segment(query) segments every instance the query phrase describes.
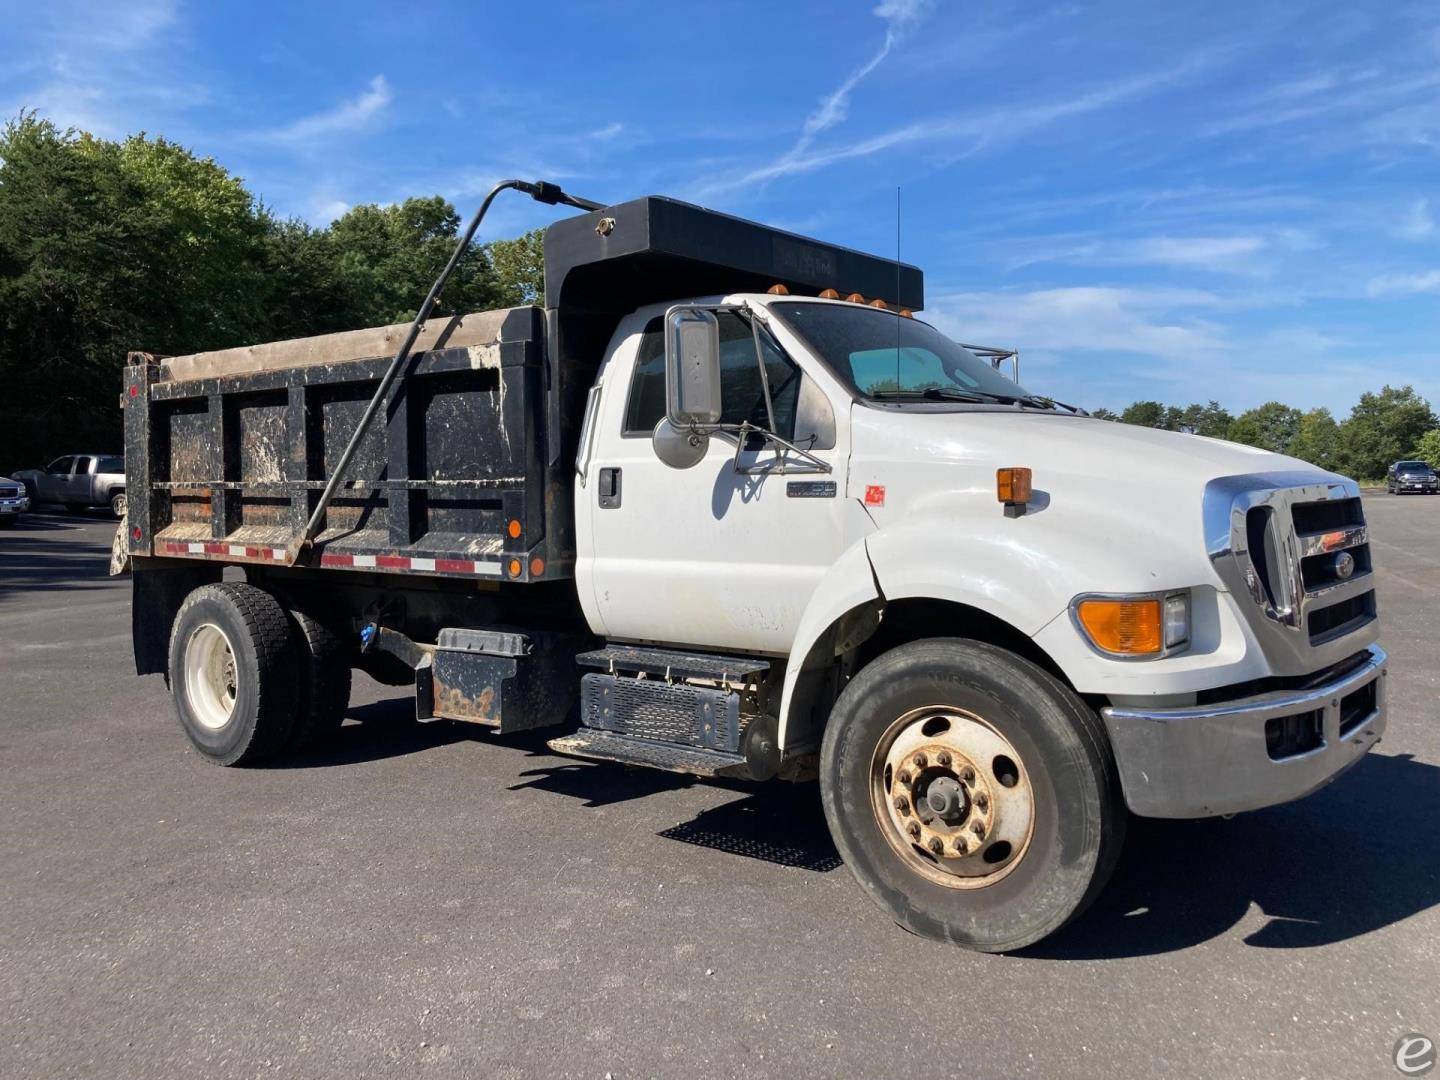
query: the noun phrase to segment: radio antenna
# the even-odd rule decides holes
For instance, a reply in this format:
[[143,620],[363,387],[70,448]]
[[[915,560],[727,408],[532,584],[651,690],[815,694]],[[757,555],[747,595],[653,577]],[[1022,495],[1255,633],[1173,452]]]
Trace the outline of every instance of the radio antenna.
[[900,212],[901,188],[897,184],[896,193],[896,209],[895,213],[896,237],[896,248],[895,265],[896,283],[894,297],[894,303],[896,310],[896,390],[903,389],[900,379],[901,337],[899,311],[901,307],[901,290],[900,237],[901,223]]

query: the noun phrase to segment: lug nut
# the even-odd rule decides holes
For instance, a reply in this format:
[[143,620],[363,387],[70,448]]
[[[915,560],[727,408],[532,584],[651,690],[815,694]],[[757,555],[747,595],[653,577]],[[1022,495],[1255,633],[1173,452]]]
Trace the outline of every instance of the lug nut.
[[909,803],[905,796],[901,795],[897,795],[894,800],[894,807],[902,814],[908,813],[909,809]]
[[957,854],[964,855],[968,852],[968,847],[963,837],[957,837],[954,842],[954,847]]
[[937,755],[937,764],[943,767],[948,767],[951,763],[951,755],[947,752],[942,752]]
[[976,774],[973,768],[966,766],[961,773],[961,780],[967,785],[973,784],[975,780]]
[[942,853],[943,849],[943,841],[937,837],[932,837],[927,846],[933,854],[938,855]]
[[908,784],[911,779],[910,771],[902,769],[898,773],[896,777],[897,782],[904,784]]
[[979,810],[984,811],[988,808],[989,804],[988,795],[982,792],[977,794],[974,798],[974,801]]
[[921,833],[921,827],[919,823],[912,821],[909,825],[907,829],[908,834],[913,838],[918,839]]
[[983,822],[978,819],[971,824],[971,831],[974,832],[977,837],[983,837],[985,833],[985,826]]
[[920,753],[915,755],[914,760],[914,764],[919,768],[924,768],[928,761],[926,754]]

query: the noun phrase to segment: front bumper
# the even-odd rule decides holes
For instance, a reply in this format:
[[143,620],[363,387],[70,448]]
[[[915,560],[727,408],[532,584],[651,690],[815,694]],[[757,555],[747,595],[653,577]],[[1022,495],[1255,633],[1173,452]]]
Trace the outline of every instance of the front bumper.
[[[1140,817],[1195,818],[1234,813],[1287,802],[1311,793],[1357,762],[1381,738],[1386,722],[1386,653],[1377,646],[1370,646],[1367,661],[1330,682],[1307,690],[1282,691],[1222,704],[1152,710],[1111,706],[1101,710],[1115,754],[1127,805]],[[1272,758],[1273,741],[1266,737],[1270,720],[1289,730],[1313,730],[1317,746]]]
[[23,496],[18,498],[0,498],[0,514],[14,514],[28,511],[30,507],[30,501],[28,497]]
[[1440,486],[1435,483],[1424,483],[1402,482],[1394,486],[1399,492],[1407,492],[1435,493],[1440,490]]

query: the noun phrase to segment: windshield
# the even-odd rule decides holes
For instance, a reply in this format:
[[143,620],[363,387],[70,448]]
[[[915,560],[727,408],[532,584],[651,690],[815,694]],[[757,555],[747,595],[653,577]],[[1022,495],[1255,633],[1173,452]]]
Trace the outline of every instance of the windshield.
[[769,305],[852,390],[874,399],[926,398],[968,400],[999,397],[1007,401],[1028,395],[1025,389],[993,369],[987,361],[949,339],[925,323],[876,308],[845,304],[782,302]]
[[1397,471],[1404,471],[1427,472],[1431,471],[1431,467],[1427,462],[1421,461],[1401,461],[1396,466]]

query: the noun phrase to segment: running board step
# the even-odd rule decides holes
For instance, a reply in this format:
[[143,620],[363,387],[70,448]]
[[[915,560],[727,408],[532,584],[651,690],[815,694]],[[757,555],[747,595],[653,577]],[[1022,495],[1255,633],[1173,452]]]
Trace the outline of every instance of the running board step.
[[749,774],[743,755],[674,744],[605,731],[582,729],[574,733],[549,740],[547,745],[555,752],[569,756],[648,767],[678,773],[710,777],[726,776],[746,778]]
[[736,682],[748,681],[768,670],[770,665],[766,660],[702,653],[695,653],[627,645],[611,645],[605,648],[577,655],[576,662],[581,666],[597,668],[613,673],[643,673],[663,676],[674,679],[703,679]]

